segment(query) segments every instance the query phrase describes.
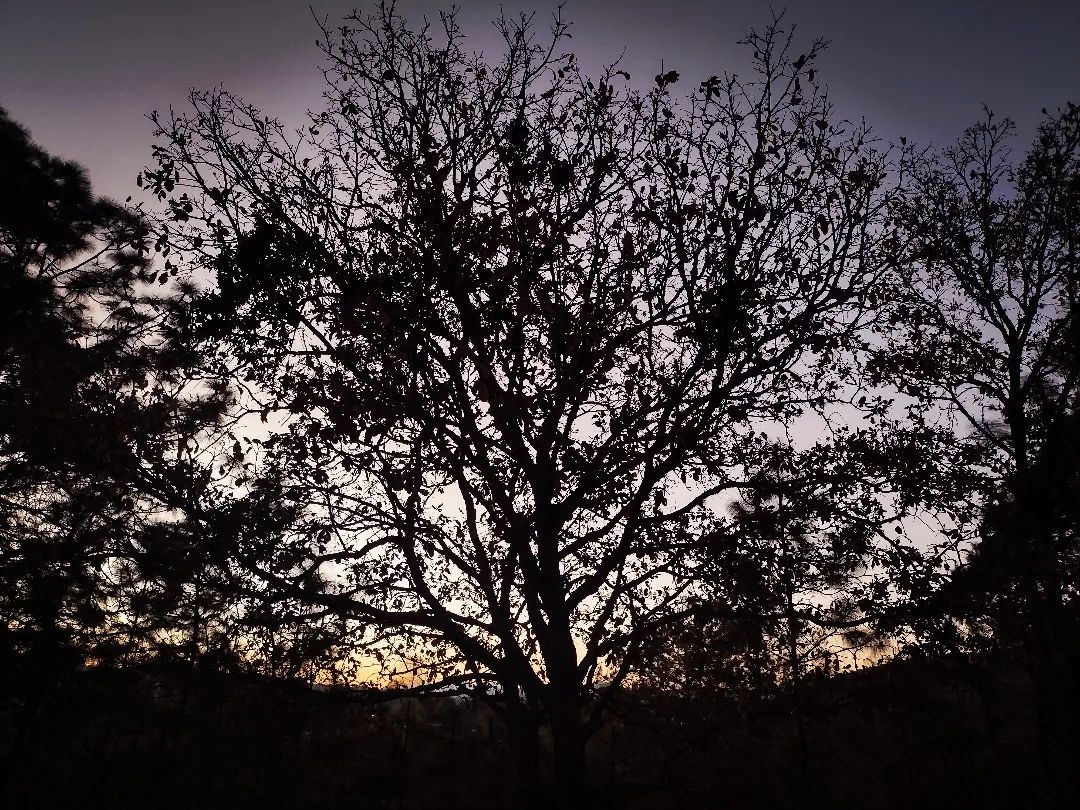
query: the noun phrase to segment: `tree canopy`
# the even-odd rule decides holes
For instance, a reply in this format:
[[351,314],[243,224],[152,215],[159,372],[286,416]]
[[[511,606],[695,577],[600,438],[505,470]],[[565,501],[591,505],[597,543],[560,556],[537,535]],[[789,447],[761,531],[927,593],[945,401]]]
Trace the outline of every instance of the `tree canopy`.
[[[627,687],[649,685],[672,694],[785,692],[796,725],[802,789],[811,790],[811,743],[802,705],[815,673],[834,674],[843,645],[934,654],[1019,650],[1032,676],[1048,782],[1064,784],[1067,701],[1057,699],[1077,666],[1063,640],[1076,631],[1077,285],[1080,119],[1073,104],[1046,117],[1028,154],[1010,162],[1011,123],[990,114],[944,151],[888,144],[835,110],[817,64],[825,43],[802,41],[779,19],[744,39],[754,70],[691,81],[669,68],[639,83],[616,62],[588,76],[569,49],[569,26],[558,13],[546,31],[529,16],[496,20],[502,48],[496,56],[471,53],[454,12],[415,27],[387,5],[320,30],[324,101],[295,129],[222,89],[191,92],[187,108],[152,114],[156,143],[137,184],[156,199],[149,212],[94,197],[84,171],[34,146],[26,132],[0,113],[0,604],[0,653],[23,668],[26,706],[16,739],[31,736],[49,674],[95,661],[177,659],[202,677],[216,668],[326,684],[370,680],[418,694],[469,694],[498,714],[510,735],[522,806],[581,807],[598,799],[585,751]],[[553,780],[544,781],[542,729],[550,731]]]
[[256,443],[253,491],[296,506],[298,520],[268,545],[244,545],[244,566],[272,588],[398,637],[378,655],[435,683],[461,682],[490,695],[515,725],[554,724],[557,764],[571,793],[583,783],[582,747],[610,694],[634,668],[644,639],[700,607],[699,568],[691,551],[713,515],[712,499],[745,486],[766,443],[763,432],[851,400],[856,364],[887,255],[882,242],[889,166],[866,129],[838,123],[813,68],[820,42],[801,55],[777,25],[749,38],[757,69],[749,79],[713,76],[677,99],[678,72],[661,73],[648,93],[635,91],[616,64],[592,80],[563,52],[567,26],[558,18],[545,40],[528,20],[499,22],[506,50],[495,64],[467,52],[452,14],[437,29],[412,30],[386,9],[325,34],[327,105],[295,134],[224,92],[193,93],[191,114],[158,118],[157,165],[142,175],[172,212],[164,239],[215,279],[194,305],[189,335],[207,356],[206,368],[243,391],[242,407],[281,427]]

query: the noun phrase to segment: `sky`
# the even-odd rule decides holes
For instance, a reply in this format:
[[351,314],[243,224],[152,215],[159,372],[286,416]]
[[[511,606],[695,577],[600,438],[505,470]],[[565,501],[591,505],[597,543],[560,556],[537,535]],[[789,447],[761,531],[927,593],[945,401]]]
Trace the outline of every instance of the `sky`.
[[[306,0],[0,0],[0,103],[46,150],[85,165],[97,191],[121,199],[136,192],[134,177],[149,160],[152,127],[144,116],[152,110],[183,106],[188,89],[223,85],[272,115],[292,122],[320,101],[318,30]],[[886,3],[875,0],[787,0],[785,21],[796,24],[804,43],[821,36],[833,44],[817,64],[843,117],[866,118],[885,139],[907,138],[922,143],[947,144],[980,115],[983,103],[1017,120],[1021,146],[1030,139],[1044,106],[1052,110],[1070,100],[1080,102],[1080,3],[1063,0],[912,0]],[[683,0],[568,0],[563,17],[574,21],[572,44],[584,65],[594,67],[626,53],[621,64],[645,84],[663,66],[682,72],[688,88],[709,75],[748,69],[748,52],[735,44],[751,27],[763,28],[771,16],[769,2]],[[460,20],[475,49],[495,54],[497,45],[490,22],[501,5],[490,0],[463,0]],[[363,0],[310,0],[317,14],[334,24]],[[401,0],[397,8],[408,19],[434,18],[447,2]],[[536,11],[538,23],[548,20],[555,4],[543,0],[502,0],[506,12]]]

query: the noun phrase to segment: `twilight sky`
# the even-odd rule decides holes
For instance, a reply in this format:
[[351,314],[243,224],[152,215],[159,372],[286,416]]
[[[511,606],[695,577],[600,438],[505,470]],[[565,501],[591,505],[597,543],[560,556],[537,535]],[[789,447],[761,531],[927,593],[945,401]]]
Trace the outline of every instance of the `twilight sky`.
[[[290,121],[320,102],[316,26],[304,0],[0,0],[0,103],[46,149],[86,165],[97,190],[120,199],[135,192],[134,176],[149,159],[151,127],[143,116],[151,110],[183,105],[187,88],[224,84],[270,114]],[[1020,123],[1021,142],[1029,140],[1043,106],[1052,109],[1069,100],[1080,101],[1080,3],[1067,0],[911,0],[788,0],[786,21],[796,23],[806,42],[819,35],[833,42],[817,66],[843,116],[864,117],[888,140],[904,135],[919,142],[948,142],[979,115],[983,102]],[[572,44],[587,67],[610,61],[626,50],[623,64],[644,87],[661,65],[682,72],[687,89],[710,74],[746,70],[748,54],[734,43],[751,27],[762,27],[770,20],[769,3],[752,0],[626,0],[569,0],[564,16],[574,21]],[[498,13],[498,0],[463,0],[461,19],[475,49],[496,52],[490,20]],[[310,0],[319,15],[334,23],[363,0]],[[554,4],[548,0],[503,0],[506,11],[536,10],[539,23],[547,21]],[[412,20],[448,5],[437,0],[400,0],[398,10]]]

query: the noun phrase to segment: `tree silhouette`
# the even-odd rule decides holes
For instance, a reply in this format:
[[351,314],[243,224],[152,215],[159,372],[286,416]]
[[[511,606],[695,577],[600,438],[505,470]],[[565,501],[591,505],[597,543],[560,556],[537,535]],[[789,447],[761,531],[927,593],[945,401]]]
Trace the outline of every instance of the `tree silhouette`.
[[947,414],[965,435],[954,442],[962,455],[957,474],[968,468],[981,478],[980,496],[955,512],[960,526],[981,531],[981,539],[967,568],[946,592],[960,603],[952,608],[974,627],[989,620],[996,644],[1022,644],[1031,665],[1038,700],[1044,760],[1050,767],[1062,755],[1061,696],[1067,691],[1058,659],[1075,631],[1072,618],[1076,528],[1069,521],[1075,476],[1073,438],[1078,389],[1076,302],[1079,284],[1077,209],[1080,186],[1080,110],[1070,105],[1043,121],[1034,144],[1021,162],[1012,164],[1007,144],[1014,125],[989,113],[943,154],[912,162],[913,190],[898,210],[909,251],[903,281],[893,297],[889,317],[895,327],[879,368],[920,403],[918,418],[929,420],[935,412]]
[[35,716],[52,684],[73,670],[100,637],[105,618],[100,572],[105,550],[114,537],[129,531],[127,493],[108,482],[108,471],[132,434],[119,428],[125,414],[112,393],[117,381],[139,373],[139,360],[127,349],[145,320],[131,308],[133,282],[148,264],[140,248],[150,232],[139,220],[115,204],[93,197],[81,168],[49,156],[30,142],[28,134],[0,110],[0,397],[0,610],[4,615],[0,643],[11,694],[22,695],[22,709],[12,741],[16,762],[33,743]]
[[[194,480],[185,441],[213,426],[221,409],[214,392],[185,392],[190,383],[177,375],[179,358],[161,339],[170,317],[170,299],[147,294],[168,281],[169,273],[152,270],[149,229],[137,212],[94,196],[82,168],[47,154],[31,142],[27,132],[0,111],[0,454],[0,654],[4,659],[7,694],[18,701],[9,761],[20,785],[11,784],[11,801],[36,781],[38,714],[47,709],[51,694],[90,662],[114,662],[147,645],[130,609],[144,583],[133,564],[162,527],[172,492]],[[176,568],[169,573],[173,581],[184,573]]]
[[[1011,122],[988,115],[943,152],[880,148],[867,127],[839,121],[817,76],[818,41],[801,53],[780,20],[746,38],[754,72],[692,83],[666,66],[641,89],[617,62],[588,77],[568,48],[569,27],[557,13],[546,33],[529,16],[495,21],[504,45],[497,57],[469,53],[453,12],[416,29],[385,4],[320,32],[326,102],[294,131],[223,90],[191,93],[189,110],[153,116],[158,144],[137,182],[157,198],[156,215],[96,197],[82,168],[49,155],[0,110],[0,719],[7,804],[22,807],[96,791],[99,805],[282,806],[349,800],[442,806],[468,780],[478,807],[503,803],[497,746],[510,745],[520,807],[605,807],[638,789],[649,806],[695,806],[719,785],[733,806],[844,803],[905,771],[892,801],[984,802],[1009,793],[1051,805],[1071,796],[1080,611],[1080,327],[1077,323],[1080,108],[1047,114],[1027,155],[1010,160]],[[872,652],[837,678],[837,654]],[[940,753],[942,777],[919,772]]]
[[672,96],[679,73],[661,72],[648,93],[630,91],[617,64],[590,80],[563,48],[568,26],[557,16],[550,39],[540,40],[529,18],[497,22],[507,50],[494,64],[466,53],[453,15],[442,16],[440,30],[410,30],[390,7],[325,34],[327,105],[295,134],[223,91],[193,94],[190,115],[157,116],[156,164],[141,176],[168,208],[161,239],[196,272],[211,271],[216,282],[193,309],[189,335],[204,354],[203,368],[234,386],[244,411],[267,422],[268,436],[253,441],[255,499],[238,521],[257,520],[259,504],[287,503],[299,510],[297,521],[267,543],[239,538],[232,551],[245,570],[263,580],[270,598],[295,600],[349,619],[359,631],[387,634],[375,649],[391,678],[409,672],[432,684],[465,685],[500,711],[515,743],[527,801],[538,802],[536,728],[551,724],[557,804],[578,807],[590,794],[583,750],[612,696],[633,671],[650,636],[699,609],[692,548],[716,494],[738,488],[763,423],[783,424],[842,398],[879,264],[875,225],[886,199],[884,162],[864,128],[844,134],[821,87],[808,74],[820,44],[795,59],[791,38],[776,25],[748,38],[757,60],[753,78],[711,77],[680,102]]
[[830,440],[801,451],[781,442],[762,446],[757,464],[739,498],[729,504],[729,520],[705,535],[710,596],[750,621],[756,615],[769,646],[772,668],[790,697],[798,755],[798,794],[812,804],[816,793],[810,762],[810,747],[804,715],[804,684],[812,669],[829,670],[840,644],[855,632],[866,633],[897,607],[890,600],[888,558],[906,547],[890,537],[887,527],[898,518],[895,499],[889,496],[888,469],[869,462],[865,438],[859,431],[847,436],[840,432]]

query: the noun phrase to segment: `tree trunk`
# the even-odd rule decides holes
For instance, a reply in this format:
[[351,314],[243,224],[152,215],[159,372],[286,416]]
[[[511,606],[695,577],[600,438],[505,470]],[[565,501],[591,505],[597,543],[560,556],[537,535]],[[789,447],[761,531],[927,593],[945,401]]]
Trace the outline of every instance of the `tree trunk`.
[[791,685],[792,711],[795,719],[799,764],[799,792],[805,807],[814,807],[816,803],[813,790],[810,783],[809,755],[802,701],[801,664],[798,647],[799,628],[794,609],[793,589],[789,586],[786,593],[787,611],[787,640]]
[[579,703],[575,696],[563,695],[558,699],[552,700],[551,721],[553,744],[553,772],[555,807],[559,810],[576,810],[580,808],[594,808],[596,804],[588,774],[585,752],[585,737]]
[[[548,615],[549,644],[543,655],[548,672],[549,684],[543,698],[551,726],[553,742],[553,806],[559,810],[576,810],[580,808],[595,808],[587,770],[585,747],[586,736],[581,715],[581,684],[571,618],[566,602],[565,583],[558,554],[559,542],[559,527],[554,508],[548,507],[537,512],[537,527],[538,557],[541,575],[539,596]],[[542,501],[551,504],[551,486]]]

